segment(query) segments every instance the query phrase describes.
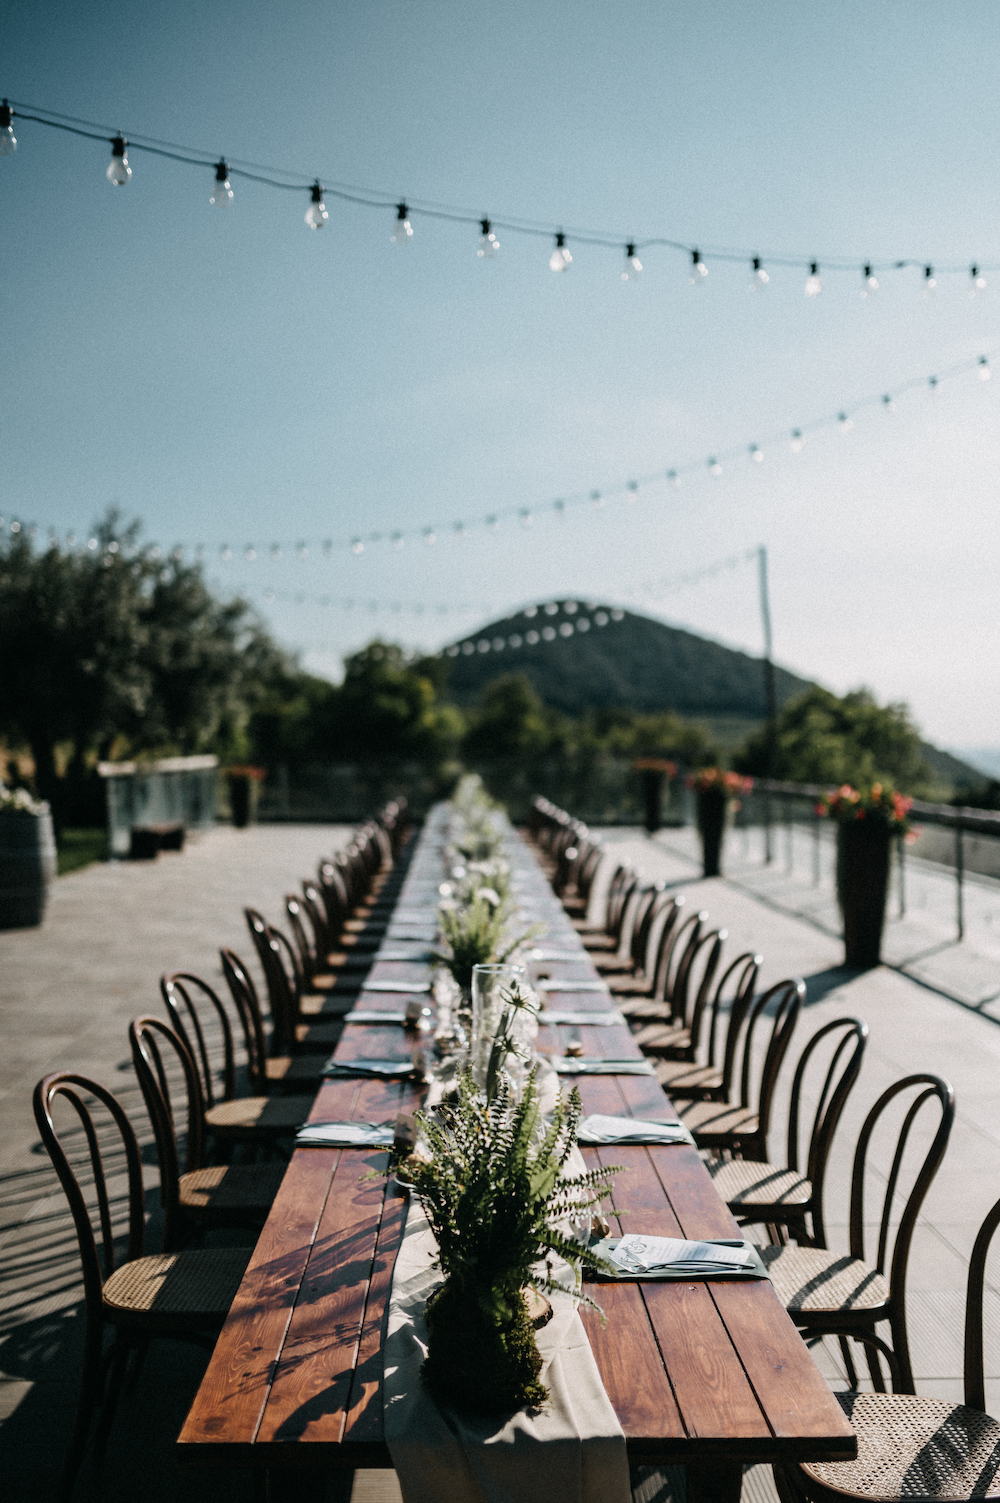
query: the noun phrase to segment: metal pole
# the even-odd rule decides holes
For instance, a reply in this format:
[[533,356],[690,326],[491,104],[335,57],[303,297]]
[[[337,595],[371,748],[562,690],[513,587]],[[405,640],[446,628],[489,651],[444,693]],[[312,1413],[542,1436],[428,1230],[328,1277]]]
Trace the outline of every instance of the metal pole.
[[960,942],[964,939],[964,895],[963,891],[964,873],[964,833],[962,823],[956,823],[955,830],[955,851],[957,918],[957,937]]
[[[777,723],[777,708],[776,685],[772,653],[773,649],[768,577],[767,550],[765,544],[758,547],[758,582],[764,653],[763,657],[764,689],[766,716],[766,775],[770,780],[775,778]],[[765,796],[765,862],[769,864],[772,859],[770,794]]]
[[905,836],[901,833],[897,838],[898,891],[898,919],[904,919],[906,911],[905,876],[905,863],[904,859],[905,847]]
[[820,885],[820,843],[821,837],[820,832],[821,818],[814,808],[813,817],[813,885],[817,887]]

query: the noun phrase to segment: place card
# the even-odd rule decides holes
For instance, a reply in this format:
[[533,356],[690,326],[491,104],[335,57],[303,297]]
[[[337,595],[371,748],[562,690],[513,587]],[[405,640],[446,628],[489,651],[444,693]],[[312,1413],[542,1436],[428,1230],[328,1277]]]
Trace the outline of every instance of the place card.
[[662,1121],[645,1120],[599,1114],[592,1114],[580,1122],[577,1133],[577,1143],[588,1145],[613,1144],[630,1144],[665,1145],[684,1144],[694,1146],[694,1140],[688,1128],[678,1120]]

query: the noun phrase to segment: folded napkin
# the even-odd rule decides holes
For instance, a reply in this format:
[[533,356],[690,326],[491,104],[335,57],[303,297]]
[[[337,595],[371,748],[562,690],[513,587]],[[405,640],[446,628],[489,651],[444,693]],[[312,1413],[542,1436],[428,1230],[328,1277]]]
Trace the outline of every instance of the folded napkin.
[[609,1144],[694,1144],[694,1140],[688,1128],[678,1120],[668,1121],[654,1121],[596,1114],[592,1114],[580,1122],[576,1141],[586,1145]]
[[368,992],[395,993],[412,993],[429,992],[431,983],[427,980],[408,981],[395,979],[369,980],[361,983],[361,990]]
[[654,1068],[648,1060],[634,1057],[626,1059],[607,1059],[549,1056],[549,1063],[559,1075],[600,1075],[609,1074],[655,1076]]
[[381,961],[430,963],[437,958],[433,952],[425,948],[421,948],[412,951],[392,950],[379,951],[376,958]]
[[372,1009],[354,1009],[344,1015],[343,1023],[364,1024],[375,1024],[396,1025],[405,1024],[407,1020],[406,1012],[393,1010],[380,1011]]
[[582,947],[576,950],[543,950],[535,947],[530,953],[530,960],[537,962],[581,962],[587,958],[586,953]]
[[533,984],[536,991],[553,992],[571,992],[594,991],[607,993],[608,989],[604,981],[590,980],[569,980],[561,978],[548,978],[536,980]]
[[308,1123],[297,1132],[295,1140],[296,1146],[327,1146],[391,1147],[394,1141],[394,1124],[379,1124],[338,1121]]
[[592,1245],[592,1250],[616,1268],[615,1278],[629,1280],[759,1279],[768,1277],[756,1247],[749,1242],[720,1240],[698,1241],[631,1234],[619,1239],[605,1239]]
[[402,1079],[411,1077],[413,1073],[413,1060],[394,1060],[363,1058],[351,1061],[338,1061],[331,1057],[324,1067],[322,1073],[326,1078],[340,1078],[363,1077],[391,1079]]
[[626,1023],[624,1016],[617,1010],[602,1012],[589,1012],[570,1010],[551,1009],[547,1008],[538,1014],[539,1025],[590,1026],[609,1026]]

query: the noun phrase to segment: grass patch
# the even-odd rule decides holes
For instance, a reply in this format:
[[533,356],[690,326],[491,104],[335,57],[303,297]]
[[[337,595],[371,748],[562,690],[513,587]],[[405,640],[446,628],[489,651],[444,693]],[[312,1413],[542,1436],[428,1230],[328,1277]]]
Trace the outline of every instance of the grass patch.
[[57,843],[58,875],[63,875],[86,867],[96,862],[108,860],[108,843],[106,829],[63,829]]

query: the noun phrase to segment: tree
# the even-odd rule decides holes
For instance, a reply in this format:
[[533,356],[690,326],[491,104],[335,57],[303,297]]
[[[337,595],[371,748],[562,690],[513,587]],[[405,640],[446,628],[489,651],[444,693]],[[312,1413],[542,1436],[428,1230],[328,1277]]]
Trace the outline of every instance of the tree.
[[533,756],[545,751],[552,739],[552,730],[540,699],[528,677],[523,672],[501,675],[489,683],[482,692],[479,709],[473,716],[462,743],[463,755],[472,762],[497,758]]
[[[847,782],[860,786],[882,778],[905,792],[914,792],[933,780],[922,754],[919,735],[911,720],[907,706],[899,703],[880,707],[869,689],[857,689],[842,697],[816,686],[785,704],[777,720],[775,776],[784,781],[831,785]],[[765,729],[752,736],[736,761],[737,771],[766,776],[767,750]]]
[[345,680],[330,701],[326,727],[326,760],[385,763],[418,762],[426,766],[434,765],[453,752],[465,723],[456,708],[438,703],[433,681],[410,664],[401,647],[376,640],[345,660]]

